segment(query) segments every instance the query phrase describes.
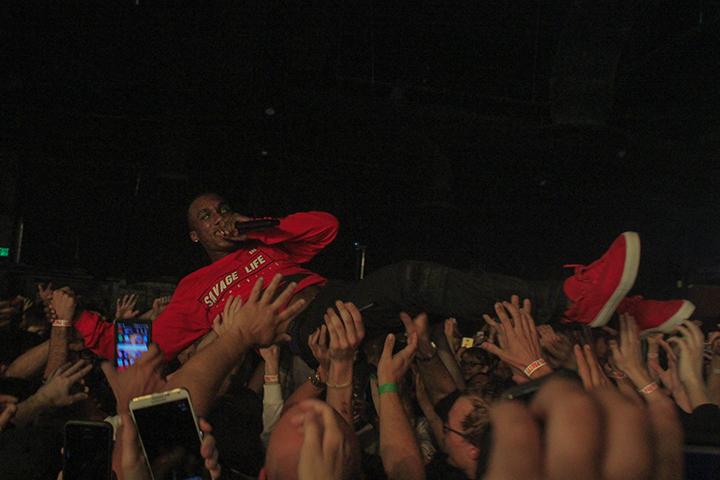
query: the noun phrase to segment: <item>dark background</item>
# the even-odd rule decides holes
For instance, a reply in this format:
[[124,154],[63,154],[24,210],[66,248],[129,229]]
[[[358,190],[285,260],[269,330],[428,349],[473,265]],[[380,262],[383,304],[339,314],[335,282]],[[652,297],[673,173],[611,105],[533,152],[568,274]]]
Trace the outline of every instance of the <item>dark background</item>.
[[136,281],[180,277],[203,262],[187,239],[184,210],[191,195],[209,189],[226,193],[238,211],[261,215],[279,215],[310,209],[329,210],[341,220],[342,232],[334,244],[315,261],[314,268],[328,276],[352,278],[355,262],[354,241],[367,245],[368,270],[405,258],[431,259],[463,268],[481,268],[535,278],[561,276],[563,263],[591,262],[623,229],[641,232],[644,256],[637,288],[657,295],[672,295],[677,282],[714,282],[720,278],[720,229],[717,188],[720,141],[720,3],[707,1],[439,1],[173,2],[109,0],[102,2],[13,2],[3,3],[0,57],[0,163],[0,216],[4,216],[4,242],[10,245],[21,218],[24,228],[22,264]]

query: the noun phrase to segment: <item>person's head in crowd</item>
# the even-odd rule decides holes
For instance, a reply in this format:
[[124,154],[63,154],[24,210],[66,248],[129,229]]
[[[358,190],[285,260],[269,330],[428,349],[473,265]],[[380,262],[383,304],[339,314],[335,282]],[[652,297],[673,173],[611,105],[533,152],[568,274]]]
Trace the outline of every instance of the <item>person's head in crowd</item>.
[[469,388],[478,389],[487,383],[490,379],[498,363],[497,357],[478,347],[466,349],[461,355],[460,360],[460,365],[464,380]]
[[237,249],[237,244],[225,238],[222,222],[228,214],[234,213],[228,202],[221,195],[211,192],[207,192],[196,196],[190,203],[187,212],[187,219],[190,238],[192,242],[200,244],[211,258],[224,255]]
[[475,478],[480,457],[489,452],[482,452],[483,436],[489,424],[489,406],[479,392],[473,391],[466,391],[451,396],[445,400],[446,409],[449,405],[446,416],[441,416],[444,422],[445,438],[445,447],[449,464],[461,470],[470,478]]
[[[289,408],[278,421],[270,437],[265,458],[265,465],[258,480],[293,480],[298,478],[298,471],[303,460],[306,464],[311,460],[313,452],[308,452],[307,449],[314,447],[316,442],[305,444],[310,433],[307,416],[312,416],[315,426],[312,431],[320,431],[322,435],[334,435],[336,444],[340,447],[341,457],[334,460],[341,464],[342,476],[333,478],[351,479],[359,478],[361,466],[359,445],[353,429],[338,412],[324,402],[317,400],[307,400]],[[323,438],[318,444],[322,449]],[[314,468],[322,468],[317,463]]]

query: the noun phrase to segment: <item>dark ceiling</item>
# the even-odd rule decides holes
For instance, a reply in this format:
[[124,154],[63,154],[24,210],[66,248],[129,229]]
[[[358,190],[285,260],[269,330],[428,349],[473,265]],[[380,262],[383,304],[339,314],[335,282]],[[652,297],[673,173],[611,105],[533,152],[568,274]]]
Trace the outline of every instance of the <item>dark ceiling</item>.
[[718,232],[701,222],[714,212],[716,168],[713,161],[719,150],[720,3],[705,1],[513,1],[177,2],[115,0],[102,2],[7,2],[2,7],[0,95],[2,156],[21,179],[9,214],[22,214],[26,224],[26,263],[80,267],[98,275],[122,275],[137,278],[163,274],[178,275],[190,269],[181,214],[188,194],[207,188],[220,189],[236,199],[243,211],[267,214],[314,208],[334,211],[344,223],[344,234],[320,266],[340,276],[352,269],[351,240],[367,242],[373,267],[399,258],[420,257],[541,276],[562,260],[588,260],[622,228],[639,229],[654,245],[645,250],[666,264],[647,268],[664,282],[720,258]]

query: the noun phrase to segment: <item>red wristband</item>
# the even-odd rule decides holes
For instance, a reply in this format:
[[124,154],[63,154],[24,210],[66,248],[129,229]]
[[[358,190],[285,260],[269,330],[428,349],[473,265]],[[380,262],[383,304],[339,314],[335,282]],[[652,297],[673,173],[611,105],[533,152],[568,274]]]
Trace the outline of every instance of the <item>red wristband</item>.
[[660,388],[656,382],[652,382],[639,389],[638,388],[638,392],[643,394],[648,395],[654,392]]
[[532,378],[531,376],[534,372],[546,365],[545,359],[539,358],[526,366],[523,372],[528,378]]

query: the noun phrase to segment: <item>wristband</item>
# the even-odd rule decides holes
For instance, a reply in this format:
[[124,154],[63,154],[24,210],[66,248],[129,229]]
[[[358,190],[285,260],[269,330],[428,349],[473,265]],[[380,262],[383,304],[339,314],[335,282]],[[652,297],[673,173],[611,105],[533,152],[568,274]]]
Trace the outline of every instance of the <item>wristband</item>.
[[351,380],[346,383],[342,384],[334,384],[326,383],[326,386],[329,388],[333,388],[337,389],[346,388],[352,385],[352,380]]
[[62,328],[72,327],[72,322],[69,320],[55,319],[57,320],[53,320],[52,325],[52,327],[64,327]]
[[647,354],[647,358],[658,358],[659,356],[659,354],[658,353],[650,352],[648,353]]
[[381,395],[385,393],[398,393],[398,388],[397,384],[393,383],[386,383],[378,386],[378,394]]
[[531,378],[531,376],[534,372],[543,367],[547,365],[544,359],[540,358],[536,360],[527,365],[523,371],[524,374],[529,378]]
[[276,373],[275,375],[264,375],[264,383],[269,384],[275,384],[279,383],[279,377]]
[[638,392],[643,394],[648,395],[654,392],[660,388],[656,382],[652,382],[637,390]]

